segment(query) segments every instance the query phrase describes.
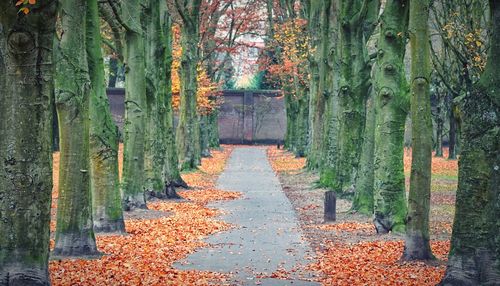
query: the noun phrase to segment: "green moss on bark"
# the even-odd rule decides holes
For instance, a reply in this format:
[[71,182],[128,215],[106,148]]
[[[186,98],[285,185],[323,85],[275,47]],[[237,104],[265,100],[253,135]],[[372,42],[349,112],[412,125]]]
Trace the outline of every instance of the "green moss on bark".
[[21,14],[13,1],[0,1],[0,8],[2,15],[0,19],[0,75],[0,154],[0,285],[50,285],[48,272],[50,211],[52,187],[52,145],[51,140],[54,63],[52,49],[55,32],[56,10],[57,1],[49,1],[37,4],[27,16]]

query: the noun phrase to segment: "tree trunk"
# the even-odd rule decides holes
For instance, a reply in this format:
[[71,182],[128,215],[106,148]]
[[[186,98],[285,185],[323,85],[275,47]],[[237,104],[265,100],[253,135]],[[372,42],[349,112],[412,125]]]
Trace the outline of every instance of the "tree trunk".
[[436,115],[436,120],[435,118],[436,126],[436,132],[435,153],[435,157],[443,157],[443,133],[445,117],[445,101],[444,103],[445,98],[442,92],[438,91],[436,92],[438,103],[437,102]]
[[90,256],[98,254],[93,229],[90,177],[89,140],[89,118],[90,82],[86,51],[86,14],[87,6],[86,1],[81,0],[71,1],[67,0],[60,3],[62,36],[57,46],[55,89],[56,103],[59,121],[60,139],[59,192],[57,207],[57,223],[56,227],[54,255],[60,257],[67,257]]
[[309,9],[309,24],[308,29],[310,37],[310,45],[314,52],[309,57],[309,72],[310,76],[309,87],[309,110],[308,114],[309,122],[309,139],[308,146],[307,167],[311,170],[315,170],[319,168],[321,159],[321,154],[323,138],[323,118],[325,110],[325,97],[323,93],[324,89],[324,77],[327,76],[324,68],[328,42],[327,31],[327,23],[324,18],[327,1],[322,0],[320,1],[309,1],[310,5]]
[[333,95],[338,92],[339,73],[332,71],[340,69],[340,65],[339,56],[337,48],[338,40],[338,2],[327,0],[321,14],[322,20],[323,37],[327,38],[328,42],[323,45],[324,52],[325,64],[320,66],[321,68],[320,73],[324,75],[320,79],[325,82],[319,85],[325,88],[322,93],[325,101],[323,118],[324,120],[322,128],[324,135],[322,135],[323,139],[321,144],[320,179],[320,185],[326,187],[330,186],[333,179],[333,175],[334,165],[338,157],[338,132],[339,120],[338,116],[339,104],[338,97]]
[[404,154],[404,134],[406,117],[409,105],[408,96],[408,87],[405,77],[405,71],[404,60],[406,44],[406,36],[408,25],[408,11],[409,2],[404,0],[390,0],[386,2],[384,11],[380,19],[380,31],[378,39],[377,65],[374,78],[376,115],[375,122],[374,182],[374,224],[378,233],[388,233],[389,231],[404,232],[405,228],[405,221],[407,209],[406,204],[405,179],[403,158]]
[[216,109],[211,112],[209,116],[209,130],[210,128],[209,135],[209,147],[212,148],[219,148],[220,146],[219,132],[218,125],[218,119],[219,111]]
[[364,174],[356,179],[355,190],[355,194],[352,209],[363,214],[370,215],[373,213],[374,197],[373,198],[374,178],[374,155],[375,141],[374,143],[375,135],[375,111],[374,92],[372,88],[366,103],[366,118],[365,127],[362,150],[360,161],[360,173]]
[[287,121],[285,139],[284,147],[289,151],[294,152],[295,147],[296,135],[297,115],[296,117],[297,112],[296,105],[293,99],[292,92],[285,86],[285,106]]
[[137,208],[146,208],[146,204],[144,192],[144,163],[145,131],[147,111],[146,100],[145,65],[145,55],[143,35],[140,21],[141,17],[141,5],[138,1],[132,0],[123,0],[122,3],[123,18],[127,25],[125,35],[125,71],[126,75],[125,84],[125,114],[124,137],[123,172],[121,184],[123,196],[122,201],[123,209],[127,211]]
[[0,1],[0,36],[0,138],[0,148],[1,152],[0,173],[0,285],[50,285],[48,272],[50,211],[52,187],[52,146],[51,142],[53,83],[53,56],[52,49],[55,30],[56,10],[57,1],[44,1],[33,7],[27,16],[19,12],[19,7],[15,7],[13,1]]
[[181,170],[187,170],[196,168],[201,162],[200,132],[197,111],[197,67],[199,59],[198,54],[199,28],[199,1],[193,1],[192,5],[183,11],[181,11],[187,19],[183,21],[181,28],[181,42],[182,52],[180,70],[180,101],[179,122],[176,133],[176,143],[178,152],[179,164]]
[[209,157],[211,156],[210,151],[209,141],[210,131],[209,115],[205,114],[203,114],[199,116],[200,132],[200,138],[201,156],[204,157]]
[[366,44],[374,28],[379,8],[379,2],[374,0],[352,2],[342,2],[339,10],[340,34],[338,46],[340,59],[340,79],[338,96],[339,106],[338,115],[339,121],[338,134],[338,157],[333,166],[332,181],[328,186],[347,196],[353,195],[353,188],[359,164],[365,119],[365,103],[368,96],[370,73],[370,68],[367,57]]
[[165,80],[165,66],[164,41],[162,37],[160,18],[160,5],[159,0],[150,0],[146,2],[143,17],[143,32],[145,36],[146,89],[146,135],[144,163],[144,184],[146,193],[151,196],[160,198],[164,197],[163,191],[165,190],[164,169],[166,152],[165,135],[166,124],[165,111],[165,98],[166,86],[160,82]]
[[445,275],[440,285],[498,285],[500,278],[500,211],[500,193],[499,189],[500,181],[500,158],[499,154],[500,144],[500,69],[498,65],[500,58],[500,4],[496,1],[490,0],[490,6],[492,26],[490,36],[490,47],[486,66],[480,80],[475,86],[473,92],[465,96],[460,103],[461,119],[461,151],[459,161],[459,178],[456,202],[456,209],[448,264]]
[[309,120],[308,122],[309,116],[309,98],[305,87],[301,89],[299,98],[297,99],[298,109],[298,113],[296,114],[297,118],[296,134],[295,155],[298,157],[304,157],[306,154],[308,137],[309,129]]
[[456,147],[457,131],[457,121],[456,117],[454,113],[454,107],[453,109],[454,104],[452,102],[449,112],[449,141],[448,145],[449,149],[448,158],[450,160],[455,160],[457,157]]
[[427,260],[434,259],[429,242],[429,221],[432,149],[432,127],[429,88],[431,72],[430,67],[430,53],[428,29],[429,5],[429,0],[410,0],[410,10],[409,29],[411,48],[411,108],[412,130],[412,160],[410,180],[410,190],[408,204],[408,210],[404,252],[402,258],[404,260]]
[[172,81],[171,77],[173,56],[172,55],[172,20],[165,6],[166,4],[162,1],[160,4],[162,8],[162,32],[164,36],[165,50],[165,82],[166,86],[165,101],[165,114],[166,126],[165,133],[166,155],[165,178],[167,189],[169,186],[176,187],[182,187],[187,188],[188,186],[181,177],[180,175],[177,151],[175,141],[174,118],[174,114],[172,106]]
[[104,69],[101,48],[100,23],[97,0],[87,0],[86,45],[90,78],[92,85],[90,101],[90,155],[92,202],[94,225],[94,232],[125,232],[119,185],[118,158],[118,129],[113,120],[111,115],[108,98],[106,93]]
[[109,70],[108,87],[111,88],[115,88],[116,86],[117,77],[118,71],[118,61],[117,57],[113,56],[111,56],[109,60]]

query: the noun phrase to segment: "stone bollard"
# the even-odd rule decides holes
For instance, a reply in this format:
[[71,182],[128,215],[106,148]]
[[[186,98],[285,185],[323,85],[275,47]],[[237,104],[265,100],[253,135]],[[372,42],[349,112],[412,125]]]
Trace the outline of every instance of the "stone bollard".
[[327,191],[326,193],[325,191],[324,208],[324,218],[325,222],[329,222],[337,220],[336,219],[336,195],[334,191]]

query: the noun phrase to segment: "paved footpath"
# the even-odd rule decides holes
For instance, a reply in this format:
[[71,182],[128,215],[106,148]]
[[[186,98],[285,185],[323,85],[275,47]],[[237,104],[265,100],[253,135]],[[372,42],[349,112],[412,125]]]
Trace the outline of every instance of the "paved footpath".
[[[235,285],[320,285],[315,283],[303,280],[313,277],[302,268],[312,261],[305,259],[314,255],[307,242],[302,239],[297,219],[290,203],[282,190],[278,179],[274,173],[268,161],[265,148],[259,147],[237,147],[233,151],[225,170],[218,179],[217,186],[221,190],[238,191],[243,194],[242,198],[236,200],[213,203],[208,206],[218,208],[225,213],[220,219],[237,226],[232,230],[215,234],[206,240],[212,247],[200,249],[173,266],[179,269],[191,269],[229,273],[233,273]],[[262,275],[270,275],[278,269],[284,269],[290,273],[291,280],[283,280],[272,278],[258,278]]]

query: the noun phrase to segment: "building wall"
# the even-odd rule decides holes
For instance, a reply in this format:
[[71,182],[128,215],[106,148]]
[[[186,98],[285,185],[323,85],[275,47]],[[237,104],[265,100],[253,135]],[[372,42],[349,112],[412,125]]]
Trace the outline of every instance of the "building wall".
[[[278,91],[250,91],[228,90],[223,92],[224,102],[220,108],[218,123],[219,129],[219,134],[221,143],[241,144],[262,143],[270,143],[283,142],[286,128],[286,119],[284,97],[282,97]],[[113,117],[121,132],[123,132],[124,116],[124,89],[108,89],[108,96]]]

